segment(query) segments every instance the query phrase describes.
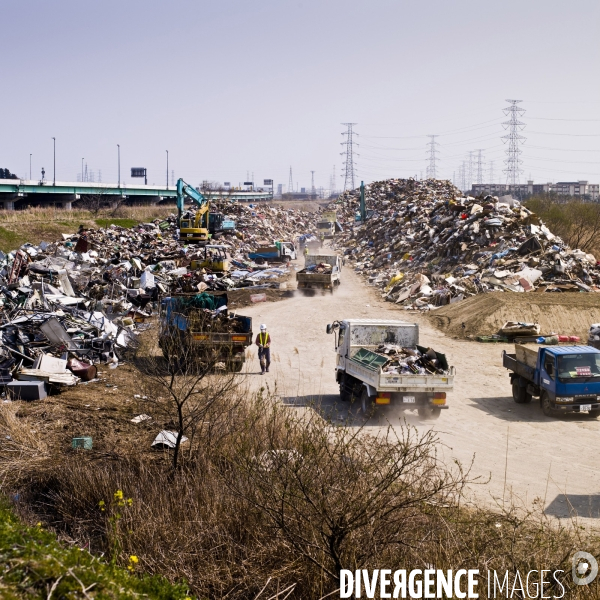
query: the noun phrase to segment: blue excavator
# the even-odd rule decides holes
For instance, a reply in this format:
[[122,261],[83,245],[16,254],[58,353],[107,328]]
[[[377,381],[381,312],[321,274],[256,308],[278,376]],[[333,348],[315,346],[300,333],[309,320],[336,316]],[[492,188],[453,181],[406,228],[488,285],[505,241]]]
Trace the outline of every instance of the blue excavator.
[[[205,244],[210,240],[209,228],[210,202],[198,191],[194,187],[179,179],[177,183],[177,197],[178,219],[180,234],[180,240],[184,242],[198,244]],[[198,206],[194,217],[190,216],[184,217],[184,204],[187,197]]]

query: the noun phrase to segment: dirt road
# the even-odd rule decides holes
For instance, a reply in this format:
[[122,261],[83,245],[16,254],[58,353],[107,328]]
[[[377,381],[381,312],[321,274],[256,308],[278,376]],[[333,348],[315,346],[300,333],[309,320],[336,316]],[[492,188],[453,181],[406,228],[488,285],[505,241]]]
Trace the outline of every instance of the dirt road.
[[[438,421],[421,421],[414,411],[403,412],[393,407],[380,407],[377,414],[366,423],[366,427],[375,429],[391,424],[398,427],[403,419],[419,429],[433,428],[439,433],[440,449],[447,461],[457,459],[466,464],[474,460],[472,473],[490,481],[473,487],[473,493],[489,502],[500,501],[511,493],[526,506],[530,506],[535,498],[540,498],[550,515],[565,517],[575,508],[580,517],[600,518],[600,476],[596,454],[600,435],[600,422],[585,415],[553,419],[544,416],[538,404],[518,405],[513,402],[507,371],[501,367],[501,351],[511,346],[482,344],[449,338],[432,328],[426,319],[382,301],[351,269],[345,269],[341,287],[334,292],[307,297],[299,294],[282,302],[260,304],[244,309],[244,313],[252,317],[256,332],[260,323],[267,323],[273,340],[273,362],[270,374],[261,377],[254,345],[248,365],[253,384],[275,388],[285,403],[301,405],[315,403],[320,411],[334,421],[349,418],[348,405],[340,402],[334,375],[335,359],[333,336],[325,335],[326,324],[342,318],[386,318],[411,320],[420,323],[421,342],[447,354],[450,363],[456,367],[455,389],[448,398],[450,409],[442,412]],[[365,423],[356,416],[354,423]]]

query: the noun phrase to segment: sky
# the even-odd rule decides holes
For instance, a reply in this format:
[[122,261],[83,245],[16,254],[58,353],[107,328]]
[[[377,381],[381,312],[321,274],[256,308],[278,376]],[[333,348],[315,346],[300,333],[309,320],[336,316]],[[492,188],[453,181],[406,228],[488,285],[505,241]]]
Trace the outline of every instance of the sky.
[[0,166],[29,179],[30,153],[33,179],[39,179],[42,166],[52,178],[53,136],[56,140],[56,181],[76,181],[85,167],[104,182],[118,181],[118,143],[121,149],[121,181],[132,183],[130,167],[147,167],[149,185],[166,183],[168,150],[169,174],[195,185],[205,180],[231,184],[272,179],[287,191],[291,166],[293,187],[310,187],[312,170],[316,187],[329,188],[335,166],[336,189],[344,188],[344,122],[356,123],[355,185],[388,177],[427,176],[429,135],[438,135],[436,177],[458,179],[462,164],[473,151],[472,181],[476,180],[480,149],[483,181],[506,182],[504,142],[507,99],[522,99],[522,181],[600,180],[600,37],[600,3],[596,0],[249,0],[170,0],[166,2],[53,0],[4,0],[0,3],[2,74],[0,78]]

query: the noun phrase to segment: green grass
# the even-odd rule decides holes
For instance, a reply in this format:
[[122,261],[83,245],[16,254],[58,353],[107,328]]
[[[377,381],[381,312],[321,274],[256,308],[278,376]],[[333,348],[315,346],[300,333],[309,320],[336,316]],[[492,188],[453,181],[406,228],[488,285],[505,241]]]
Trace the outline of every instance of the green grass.
[[19,248],[21,245],[27,241],[26,235],[21,234],[17,232],[9,230],[4,227],[0,227],[0,248],[4,251],[8,251]]
[[126,228],[131,228],[137,225],[139,221],[134,219],[128,218],[98,218],[100,219],[95,219],[95,223],[101,228],[105,228],[113,224]]
[[39,526],[33,527],[22,524],[11,511],[4,500],[0,500],[0,598],[5,600],[79,598],[90,597],[98,600],[111,599],[149,598],[159,600],[176,600],[191,599],[184,584],[172,584],[160,576],[138,575],[130,573],[127,569],[110,565],[78,547],[66,547],[59,543],[54,535]]

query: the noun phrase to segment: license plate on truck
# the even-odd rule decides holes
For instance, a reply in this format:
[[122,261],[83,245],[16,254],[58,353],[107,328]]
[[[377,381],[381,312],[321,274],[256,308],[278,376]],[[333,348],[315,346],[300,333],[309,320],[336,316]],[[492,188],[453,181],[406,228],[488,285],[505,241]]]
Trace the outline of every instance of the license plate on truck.
[[592,404],[584,404],[580,405],[580,412],[585,411],[591,411],[592,406],[590,405]]
[[414,396],[403,396],[403,403],[416,403],[416,400]]

